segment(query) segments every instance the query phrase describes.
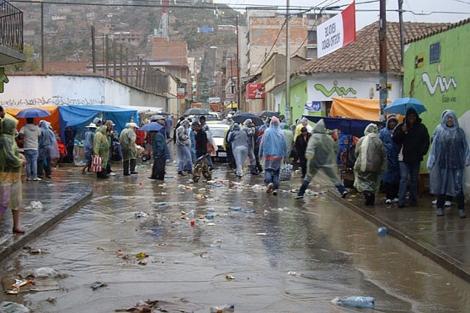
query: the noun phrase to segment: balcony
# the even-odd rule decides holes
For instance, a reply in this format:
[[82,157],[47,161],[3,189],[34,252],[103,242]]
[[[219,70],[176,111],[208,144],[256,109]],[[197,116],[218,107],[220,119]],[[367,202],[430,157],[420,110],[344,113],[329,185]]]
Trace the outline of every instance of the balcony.
[[24,62],[25,58],[23,54],[23,12],[5,0],[0,0],[0,66],[16,63]]

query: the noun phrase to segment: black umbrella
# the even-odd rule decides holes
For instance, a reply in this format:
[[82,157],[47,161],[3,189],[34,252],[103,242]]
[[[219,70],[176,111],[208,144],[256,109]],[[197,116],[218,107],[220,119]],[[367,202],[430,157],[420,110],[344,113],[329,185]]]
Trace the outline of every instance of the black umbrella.
[[269,111],[262,111],[259,115],[259,117],[263,118],[264,117],[273,118],[271,117],[275,116],[279,118],[280,117],[280,113],[279,112]]
[[187,110],[186,110],[184,114],[185,116],[194,115],[208,115],[209,113],[210,112],[206,109],[198,108],[191,108]]
[[260,126],[264,124],[263,120],[258,116],[252,113],[239,113],[241,114],[237,114],[232,118],[235,123],[243,124],[242,123],[246,120],[250,118],[255,125],[256,126]]

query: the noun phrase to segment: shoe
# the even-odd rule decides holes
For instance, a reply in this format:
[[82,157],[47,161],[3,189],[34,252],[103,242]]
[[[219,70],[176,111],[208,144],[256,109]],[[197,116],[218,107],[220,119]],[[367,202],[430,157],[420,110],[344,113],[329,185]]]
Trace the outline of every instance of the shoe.
[[458,213],[459,213],[459,216],[461,219],[466,218],[466,215],[464,210],[460,209]]
[[177,173],[179,174],[178,175],[182,176],[186,176],[186,173],[185,173],[181,171]]
[[347,197],[348,193],[348,191],[343,191],[341,195],[341,196],[343,199]]
[[432,201],[432,205],[435,206],[437,205],[437,199],[436,199]]
[[293,198],[296,199],[303,199],[304,197],[304,195],[300,195],[298,194]]
[[272,194],[275,195],[279,194],[278,193],[278,190],[273,190]]
[[130,173],[124,173],[123,176],[130,176]]
[[267,189],[266,190],[267,193],[272,193],[273,189],[274,189],[274,185],[271,183],[267,185]]
[[138,172],[134,172],[136,171],[132,172],[129,174],[134,175],[138,174]]
[[439,218],[440,217],[444,216],[444,210],[441,208],[437,208],[436,210],[436,214]]
[[20,235],[25,234],[25,231],[21,229],[15,228],[12,229],[13,234],[18,234]]
[[42,179],[38,177],[34,178],[33,177],[33,181],[42,181]]
[[394,203],[398,203],[399,202],[399,198],[395,198],[391,201]]
[[443,206],[447,207],[451,207],[452,205],[451,201],[445,201],[445,205]]
[[393,200],[392,202],[392,199],[386,199],[385,202],[385,204],[392,204]]

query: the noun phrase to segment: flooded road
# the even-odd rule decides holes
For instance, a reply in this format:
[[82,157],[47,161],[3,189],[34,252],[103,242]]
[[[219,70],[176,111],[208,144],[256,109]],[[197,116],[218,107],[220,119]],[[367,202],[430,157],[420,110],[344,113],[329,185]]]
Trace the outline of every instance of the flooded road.
[[[116,176],[106,181],[97,181],[91,176],[81,176],[78,169],[60,170],[58,180],[82,181],[94,187],[93,199],[77,212],[28,245],[46,252],[35,256],[20,250],[1,265],[3,277],[14,277],[40,267],[51,267],[68,276],[57,279],[57,290],[23,293],[17,296],[0,295],[0,299],[24,303],[36,312],[110,312],[131,307],[141,300],[163,300],[161,308],[171,312],[208,312],[212,305],[234,304],[236,312],[470,312],[470,288],[468,284],[393,238],[377,236],[375,226],[325,194],[307,197],[304,201],[294,200],[290,189],[298,187],[301,178],[280,185],[286,190],[277,196],[267,195],[261,187],[262,177],[246,177],[237,183],[229,183],[236,178],[222,166],[214,172],[214,183],[193,185],[188,178],[177,177],[173,165],[168,168],[168,178],[164,183],[148,181],[149,168],[143,166],[138,176],[126,177]],[[343,308],[331,304],[332,298],[353,295],[374,296],[376,300],[376,310]],[[98,280],[108,285],[93,291],[91,285]],[[320,191],[326,191],[326,186],[315,186]]]

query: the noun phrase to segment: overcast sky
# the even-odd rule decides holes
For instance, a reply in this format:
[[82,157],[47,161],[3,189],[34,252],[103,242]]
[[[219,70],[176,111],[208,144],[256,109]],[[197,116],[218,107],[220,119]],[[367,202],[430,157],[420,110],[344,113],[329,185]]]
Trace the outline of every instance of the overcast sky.
[[[470,17],[470,0],[404,0],[404,10],[410,10],[419,13],[428,13],[434,11],[459,12],[464,14],[453,13],[449,14],[439,13],[427,15],[416,15],[409,13],[404,13],[404,20],[414,22],[454,22],[465,19]],[[370,3],[361,5],[357,4],[356,9],[376,9],[378,12],[356,12],[356,28],[359,29],[379,19],[378,14],[379,4],[378,3]],[[215,2],[222,3],[229,3],[248,5],[254,4],[257,5],[265,5],[269,4],[286,6],[286,0],[215,0]],[[304,6],[311,7],[323,2],[323,0],[290,0],[290,5]],[[397,9],[398,5],[398,0],[387,0],[387,9]],[[337,2],[334,0],[328,0],[323,5],[335,2],[334,5],[347,4],[353,2],[350,0],[341,0]],[[398,13],[394,12],[387,12],[387,20],[398,21]],[[356,0],[357,3],[370,0]]]

